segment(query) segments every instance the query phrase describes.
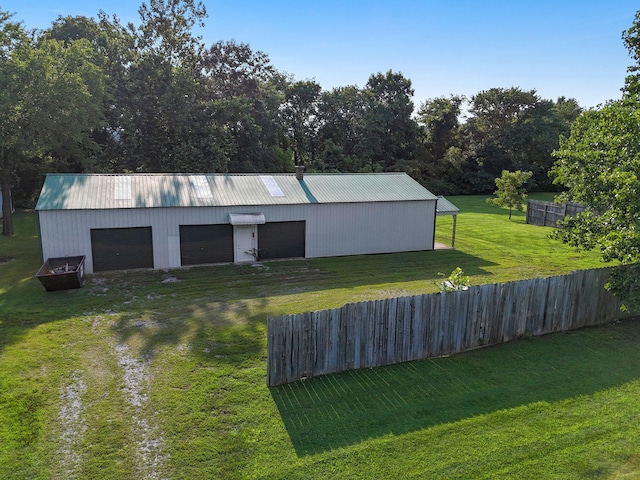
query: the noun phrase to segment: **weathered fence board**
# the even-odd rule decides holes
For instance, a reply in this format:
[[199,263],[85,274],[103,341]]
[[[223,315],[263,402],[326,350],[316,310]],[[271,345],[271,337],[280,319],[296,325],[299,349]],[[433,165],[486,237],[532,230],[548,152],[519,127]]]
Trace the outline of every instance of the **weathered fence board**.
[[556,227],[559,220],[563,220],[567,216],[573,216],[580,212],[584,211],[585,207],[581,204],[572,202],[563,203],[559,204],[552,202],[537,200],[527,200],[527,210],[526,223],[541,226],[545,226]]
[[506,283],[475,286],[463,291],[403,297],[349,304],[337,309],[268,318],[268,347],[267,382],[270,387],[310,377],[352,369],[373,367],[457,353],[487,345],[497,344],[530,335],[540,335],[604,323],[622,317],[620,301],[604,288],[609,269],[581,270],[568,275]]

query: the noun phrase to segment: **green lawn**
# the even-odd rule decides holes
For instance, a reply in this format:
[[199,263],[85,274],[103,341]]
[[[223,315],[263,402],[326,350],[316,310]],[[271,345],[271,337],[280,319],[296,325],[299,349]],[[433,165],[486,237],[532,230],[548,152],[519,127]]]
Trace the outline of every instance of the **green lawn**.
[[[520,211],[509,222],[507,210],[488,206],[483,197],[450,197],[460,209],[455,250],[265,263],[262,267],[226,265],[164,271],[126,272],[90,275],[82,290],[47,293],[33,276],[40,264],[34,214],[22,212],[16,216],[16,237],[0,237],[0,479],[271,478],[640,478],[640,354],[640,322],[631,320],[602,327],[526,340],[454,356],[328,376],[270,389],[265,386],[266,317],[333,307],[352,301],[436,291],[440,275],[460,266],[475,284],[559,274],[578,269],[602,266],[594,253],[577,253],[548,237],[550,229],[525,225]],[[451,243],[451,217],[438,218],[437,241]]]

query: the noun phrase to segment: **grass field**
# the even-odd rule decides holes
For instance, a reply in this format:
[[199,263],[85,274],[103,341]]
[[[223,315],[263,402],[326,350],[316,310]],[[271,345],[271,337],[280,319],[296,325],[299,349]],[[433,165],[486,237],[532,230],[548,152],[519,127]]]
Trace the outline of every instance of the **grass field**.
[[[328,376],[271,389],[265,387],[266,317],[338,306],[351,301],[435,291],[442,274],[461,266],[474,284],[552,275],[601,265],[594,253],[576,252],[548,237],[550,229],[525,225],[522,212],[508,220],[508,211],[488,206],[482,197],[451,197],[460,210],[455,250],[265,263],[259,267],[226,265],[164,271],[138,271],[90,275],[82,290],[47,293],[33,276],[40,264],[34,214],[21,212],[16,215],[16,237],[0,237],[0,479],[120,479],[143,478],[193,479],[480,478],[640,478],[640,322],[631,320],[598,328],[531,339],[454,356]],[[437,241],[450,244],[451,217],[438,218]]]

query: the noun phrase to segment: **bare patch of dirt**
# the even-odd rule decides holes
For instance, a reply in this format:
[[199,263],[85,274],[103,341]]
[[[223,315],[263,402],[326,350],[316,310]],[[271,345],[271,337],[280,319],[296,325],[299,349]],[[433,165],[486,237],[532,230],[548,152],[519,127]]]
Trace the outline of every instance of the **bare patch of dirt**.
[[90,280],[90,285],[91,293],[95,295],[102,295],[108,292],[107,282],[106,278],[102,277],[92,277]]
[[[135,462],[137,473],[136,478],[158,480],[165,478],[162,473],[167,457],[162,429],[157,426],[156,413],[152,410],[148,395],[153,377],[150,365],[154,354],[138,355],[134,349],[119,339],[116,330],[121,331],[123,327],[132,331],[141,331],[147,328],[162,328],[162,324],[154,321],[137,318],[123,320],[118,313],[107,311],[100,314],[89,313],[85,318],[93,334],[100,336],[104,341],[93,356],[84,357],[91,365],[90,369],[92,381],[89,388],[101,388],[117,379],[118,397],[121,393],[129,423],[130,437],[132,441],[131,455]],[[79,402],[79,398],[83,391],[73,380],[70,387],[64,388],[64,396],[67,400],[65,410],[69,425],[85,425],[79,419],[75,424],[73,419],[82,417],[84,410]],[[69,464],[70,472],[76,464],[81,468],[80,459],[75,461],[73,456],[80,446],[74,438],[63,433],[63,443],[69,452],[68,459],[61,463],[64,468]],[[112,362],[105,362],[104,354],[109,355],[117,365],[115,371],[103,366]],[[63,424],[63,432],[72,431]],[[75,428],[81,432],[87,426]],[[111,393],[105,388],[104,396]],[[74,397],[74,391],[81,392]],[[103,347],[109,349],[104,352]]]
[[61,386],[59,394],[59,400],[60,406],[59,415],[59,419],[62,425],[62,430],[60,452],[60,461],[62,469],[69,479],[74,478],[79,478],[79,472],[82,460],[80,445],[84,438],[88,426],[82,416],[85,409],[81,398],[87,388],[85,383],[80,377],[79,372],[74,372],[70,379],[70,383]]
[[128,346],[123,344],[117,344],[115,348],[118,363],[123,372],[123,380],[125,385],[124,392],[129,404],[133,407],[132,424],[138,448],[137,453],[145,478],[156,479],[160,478],[158,473],[165,460],[164,447],[164,440],[160,432],[148,422],[144,416],[148,397],[145,391],[150,380],[150,373],[148,367],[149,358],[138,359],[132,356]]

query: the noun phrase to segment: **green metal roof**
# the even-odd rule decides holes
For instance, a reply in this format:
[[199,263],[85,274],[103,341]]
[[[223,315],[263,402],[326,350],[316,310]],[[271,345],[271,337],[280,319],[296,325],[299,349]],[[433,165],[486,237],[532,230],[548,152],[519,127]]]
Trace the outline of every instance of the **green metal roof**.
[[183,207],[310,204],[436,200],[435,196],[405,173],[374,173],[368,174],[305,174],[303,180],[297,180],[294,174],[48,174],[35,210]]
[[452,203],[443,196],[437,196],[436,215],[456,215],[459,213],[459,209]]

